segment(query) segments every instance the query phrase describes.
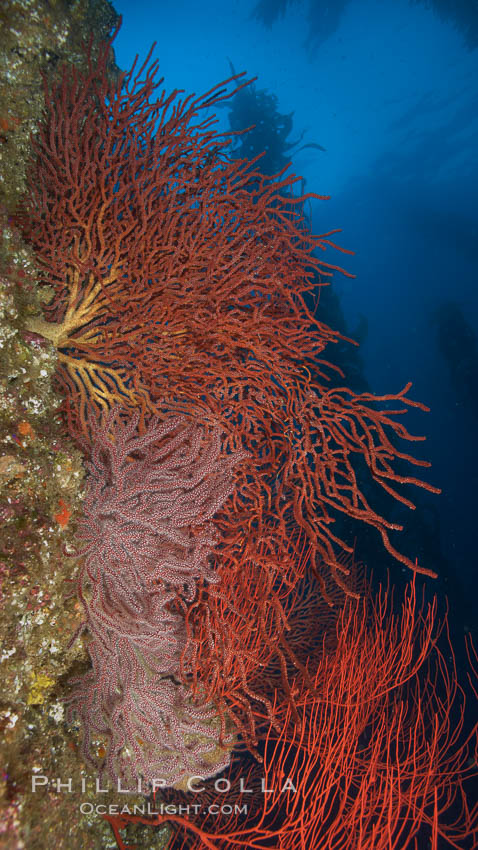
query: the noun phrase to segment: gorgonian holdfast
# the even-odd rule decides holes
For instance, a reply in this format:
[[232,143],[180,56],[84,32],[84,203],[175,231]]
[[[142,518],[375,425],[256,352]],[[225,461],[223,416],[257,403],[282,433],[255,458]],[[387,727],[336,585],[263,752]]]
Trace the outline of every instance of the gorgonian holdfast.
[[[84,542],[77,589],[86,616],[81,628],[88,630],[92,669],[74,681],[69,712],[77,711],[83,726],[85,756],[115,778],[151,781],[157,778],[172,786],[193,773],[211,776],[230,762],[224,726],[211,705],[195,707],[186,687],[175,678],[186,639],[185,623],[173,601],[179,597],[190,602],[194,597],[197,580],[218,581],[210,559],[220,539],[212,520],[235,487],[234,469],[246,456],[246,452],[223,453],[219,429],[207,429],[181,416],[150,420],[142,434],[138,429],[139,414],[125,418],[117,408],[110,413],[103,424],[91,417],[92,441],[85,501],[78,535]],[[106,757],[103,765],[92,750],[95,741],[104,743]]]

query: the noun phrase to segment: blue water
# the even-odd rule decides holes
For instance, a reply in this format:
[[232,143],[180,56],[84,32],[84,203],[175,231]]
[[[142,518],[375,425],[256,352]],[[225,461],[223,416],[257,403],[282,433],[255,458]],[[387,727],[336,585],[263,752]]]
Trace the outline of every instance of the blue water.
[[[269,29],[252,14],[256,0],[230,2],[177,0],[173,3],[116,0],[115,7],[123,16],[123,27],[114,45],[119,66],[127,70],[138,52],[143,59],[154,39],[166,90],[180,88],[200,94],[230,75],[230,60],[236,69],[258,77],[256,86],[276,95],[278,111],[293,114],[292,140],[305,130],[304,142],[320,144],[326,151],[308,148],[293,157],[292,171],[305,176],[307,190],[330,195],[332,200],[312,203],[312,216],[315,233],[341,226],[340,243],[356,252],[345,263],[356,279],[336,277],[334,283],[351,334],[364,316],[369,330],[361,349],[366,379],[375,393],[395,392],[412,379],[412,396],[430,406],[432,413],[409,416],[410,429],[428,436],[416,452],[434,464],[428,479],[444,489],[442,496],[421,495],[422,515],[432,512],[436,562],[424,564],[439,571],[463,629],[472,626],[477,568],[475,539],[478,477],[477,427],[478,423],[478,357],[474,360],[473,334],[478,335],[478,50],[466,45],[462,29],[436,16],[431,8],[401,0],[352,0],[338,4],[344,7],[335,29],[326,3],[309,2],[316,12],[312,51],[306,3],[291,3]],[[443,330],[450,300],[459,319]],[[469,0],[469,14],[478,17],[475,4]],[[430,525],[421,534],[430,542]],[[439,344],[439,326],[447,342]],[[451,9],[468,5],[449,3]],[[219,119],[227,122],[225,109]]]

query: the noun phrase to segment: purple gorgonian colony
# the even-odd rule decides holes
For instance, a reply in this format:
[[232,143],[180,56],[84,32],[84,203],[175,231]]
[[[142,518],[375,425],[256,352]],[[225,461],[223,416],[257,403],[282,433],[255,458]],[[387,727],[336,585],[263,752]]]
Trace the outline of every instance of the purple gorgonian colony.
[[[88,467],[89,476],[79,536],[84,542],[77,590],[85,613],[83,628],[88,631],[92,668],[72,683],[74,687],[70,702],[70,714],[76,710],[82,723],[84,755],[113,778],[128,781],[162,779],[166,785],[180,787],[185,778],[198,773],[205,777],[213,775],[229,764],[229,748],[219,747],[220,723],[213,706],[195,706],[186,688],[176,678],[187,636],[180,606],[173,604],[179,598],[187,602],[194,599],[197,579],[218,582],[210,561],[219,537],[211,520],[234,489],[234,468],[245,456],[245,451],[222,455],[219,430],[208,430],[180,416],[152,420],[141,435],[137,415],[125,423],[118,410],[112,412],[103,425],[93,423],[93,446]],[[97,755],[104,744],[106,754],[103,762]]]

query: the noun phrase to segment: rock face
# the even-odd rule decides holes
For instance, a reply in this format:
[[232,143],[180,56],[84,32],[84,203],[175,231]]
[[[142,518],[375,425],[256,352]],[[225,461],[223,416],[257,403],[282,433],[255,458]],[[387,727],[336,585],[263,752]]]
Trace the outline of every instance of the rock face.
[[[83,44],[93,35],[93,52],[100,40],[107,37],[119,18],[108,0],[58,0],[4,0],[0,10],[0,276],[0,624],[1,735],[0,754],[5,768],[0,787],[0,848],[42,850],[45,846],[102,848],[111,828],[95,818],[94,826],[72,806],[67,794],[58,793],[53,783],[53,777],[80,778],[84,762],[78,748],[79,734],[64,722],[65,683],[73,671],[80,672],[87,664],[87,655],[80,642],[67,649],[81,618],[80,606],[68,591],[77,566],[74,558],[65,558],[64,548],[70,549],[82,498],[84,473],[82,455],[70,440],[56,414],[61,400],[50,384],[58,360],[53,345],[24,330],[30,318],[41,310],[33,254],[22,241],[16,223],[25,189],[26,166],[31,155],[30,138],[37,126],[44,104],[43,74],[49,80],[64,61],[84,62]],[[48,777],[32,792],[32,775]],[[94,782],[87,785],[85,799],[94,799]],[[110,74],[119,72],[112,61]],[[160,835],[156,847],[164,846]]]

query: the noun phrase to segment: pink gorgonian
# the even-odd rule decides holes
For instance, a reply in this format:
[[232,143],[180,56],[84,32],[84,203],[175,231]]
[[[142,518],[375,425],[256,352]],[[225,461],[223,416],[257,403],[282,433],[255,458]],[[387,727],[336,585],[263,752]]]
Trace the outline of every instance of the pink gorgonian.
[[194,706],[186,687],[176,679],[186,639],[186,627],[175,599],[193,600],[198,579],[218,582],[211,559],[220,539],[212,519],[235,489],[235,467],[246,457],[246,452],[223,453],[220,429],[207,429],[181,416],[151,420],[142,434],[138,429],[139,414],[126,421],[116,408],[102,424],[92,421],[92,447],[87,467],[89,475],[79,536],[84,543],[77,590],[85,613],[83,627],[88,633],[91,670],[74,681],[69,712],[77,711],[83,726],[85,757],[98,763],[93,746],[102,741],[107,753],[103,767],[112,778],[164,780],[167,785],[176,785],[191,774],[212,775],[229,763],[229,750],[218,745],[226,740],[213,706]]

